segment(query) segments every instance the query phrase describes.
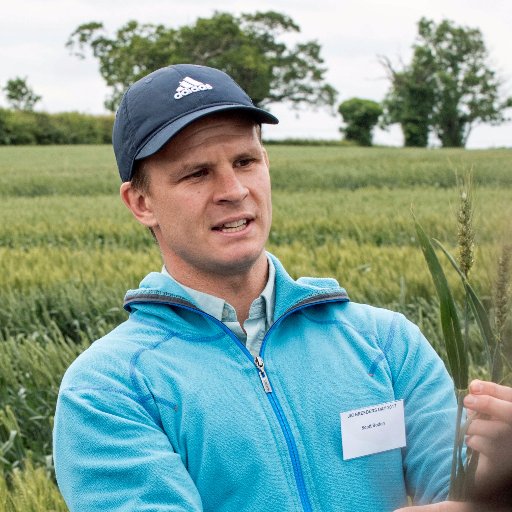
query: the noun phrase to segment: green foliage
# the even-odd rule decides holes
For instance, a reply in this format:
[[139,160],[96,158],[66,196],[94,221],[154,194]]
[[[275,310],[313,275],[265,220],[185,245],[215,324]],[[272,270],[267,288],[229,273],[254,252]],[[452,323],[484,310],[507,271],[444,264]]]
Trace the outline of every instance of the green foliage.
[[480,29],[458,26],[446,19],[437,24],[423,17],[418,24],[418,36],[413,48],[412,62],[400,70],[395,70],[388,59],[383,58],[382,62],[388,72],[391,83],[391,89],[385,101],[388,123],[397,122],[401,124],[407,146],[427,146],[429,130],[438,137],[443,147],[464,147],[475,122],[498,124],[505,120],[504,110],[512,105],[512,98],[501,100],[500,93],[501,82],[488,63],[488,54]]
[[0,145],[55,144],[102,144],[111,142],[113,116],[96,116],[72,112],[53,114],[23,110],[13,110],[0,109]]
[[43,467],[36,467],[30,459],[24,460],[21,468],[16,468],[8,479],[0,471],[0,509],[4,512],[65,512],[68,510],[54,482],[49,479],[49,472]]
[[417,58],[418,64],[398,71],[393,68],[389,60],[383,57],[382,62],[387,69],[392,85],[391,89],[383,102],[385,113],[384,124],[400,123],[404,137],[404,146],[409,147],[427,147],[429,139],[429,134],[431,127],[431,120],[435,97],[434,91],[435,85],[432,81],[432,76],[428,68],[420,63],[420,57]]
[[[64,337],[54,322],[46,335],[38,337],[13,336],[1,341],[2,349],[0,357],[2,371],[0,373],[0,444],[4,443],[0,460],[0,468],[8,472],[21,465],[23,459],[30,453],[37,465],[45,465],[51,458],[51,434],[55,404],[59,385],[65,370],[69,365],[89,344],[87,340],[72,343]],[[5,440],[12,440],[6,445]]]
[[511,384],[510,380],[505,380],[508,374],[512,379],[512,245],[508,242],[503,243],[501,254],[498,259],[498,266],[496,278],[494,286],[494,312],[493,316],[496,336],[496,351],[501,357],[503,364],[501,368],[494,368],[495,372],[501,376],[508,384]]
[[120,27],[112,37],[106,34],[102,23],[91,22],[80,25],[69,37],[66,46],[82,59],[88,46],[100,64],[100,73],[113,92],[104,104],[111,110],[115,110],[123,93],[130,84],[152,71],[168,65],[187,62],[215,67],[227,72],[246,90],[256,105],[262,106],[274,102],[285,101],[296,107],[303,105],[311,106],[334,105],[336,92],[324,79],[323,60],[320,55],[320,45],[315,41],[287,45],[283,40],[283,36],[300,32],[300,28],[286,15],[273,11],[236,15],[217,11],[211,18],[198,18],[194,24],[173,28],[162,25],[140,24],[133,20]]
[[35,105],[41,100],[41,96],[37,95],[29,86],[27,83],[27,78],[16,77],[15,79],[9,79],[3,89],[4,93],[9,104],[14,110],[31,111],[33,110]]
[[338,111],[342,117],[345,125],[341,130],[344,135],[346,140],[353,141],[362,146],[372,146],[372,133],[373,129],[378,122],[379,118],[383,113],[382,107],[377,103],[371,100],[356,98],[352,98],[341,103],[338,108]]
[[0,144],[4,145],[13,144],[35,144],[37,140],[37,136],[38,128],[35,119],[34,113],[23,111],[16,111],[0,109]]
[[462,335],[461,326],[452,293],[442,267],[438,259],[430,240],[421,226],[417,221],[416,223],[416,230],[418,235],[418,239],[426,261],[439,298],[441,322],[444,340],[447,352],[450,371],[457,390],[465,390],[468,385],[468,356]]

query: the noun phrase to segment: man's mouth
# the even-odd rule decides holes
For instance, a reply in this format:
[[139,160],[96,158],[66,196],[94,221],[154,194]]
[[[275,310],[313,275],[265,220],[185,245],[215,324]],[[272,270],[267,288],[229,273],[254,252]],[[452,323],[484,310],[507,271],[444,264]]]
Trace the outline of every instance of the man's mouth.
[[241,231],[246,228],[246,227],[250,221],[249,219],[240,219],[235,221],[229,222],[215,227],[212,229],[227,233],[231,233]]

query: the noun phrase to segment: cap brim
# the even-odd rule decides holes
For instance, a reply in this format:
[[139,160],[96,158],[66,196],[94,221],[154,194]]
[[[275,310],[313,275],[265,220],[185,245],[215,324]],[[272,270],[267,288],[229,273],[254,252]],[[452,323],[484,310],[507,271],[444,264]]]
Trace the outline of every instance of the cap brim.
[[166,143],[180,131],[193,122],[201,118],[216,112],[229,111],[245,111],[258,122],[269,124],[278,124],[279,120],[267,111],[255,107],[245,106],[238,104],[223,104],[214,106],[194,112],[188,114],[164,126],[159,130],[153,134],[149,138],[135,156],[135,160],[139,160],[151,156],[161,149]]

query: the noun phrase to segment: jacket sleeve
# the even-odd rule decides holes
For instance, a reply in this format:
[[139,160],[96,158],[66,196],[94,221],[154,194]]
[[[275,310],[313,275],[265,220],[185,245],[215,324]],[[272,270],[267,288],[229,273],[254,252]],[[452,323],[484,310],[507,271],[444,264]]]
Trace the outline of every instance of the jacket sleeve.
[[448,493],[456,417],[456,403],[453,382],[442,361],[417,327],[397,313],[391,327],[386,354],[393,376],[396,399],[404,399],[406,435],[407,446],[403,450],[404,469],[408,493],[416,505],[445,500]]
[[89,383],[85,383],[82,375],[75,379],[68,374],[77,374],[76,369],[67,373],[60,390],[55,416],[54,433],[54,459],[57,481],[62,494],[71,512],[86,511],[158,511],[195,512],[202,511],[201,498],[179,454],[174,451],[156,416],[146,402],[126,386],[93,371]]

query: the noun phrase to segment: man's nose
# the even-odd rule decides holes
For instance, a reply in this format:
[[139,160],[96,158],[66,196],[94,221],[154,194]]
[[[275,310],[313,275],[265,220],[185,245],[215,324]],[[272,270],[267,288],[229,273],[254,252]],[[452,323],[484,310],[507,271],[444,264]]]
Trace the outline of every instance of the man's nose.
[[231,167],[223,169],[217,174],[215,186],[214,201],[217,202],[240,202],[248,195],[249,191],[234,168]]

